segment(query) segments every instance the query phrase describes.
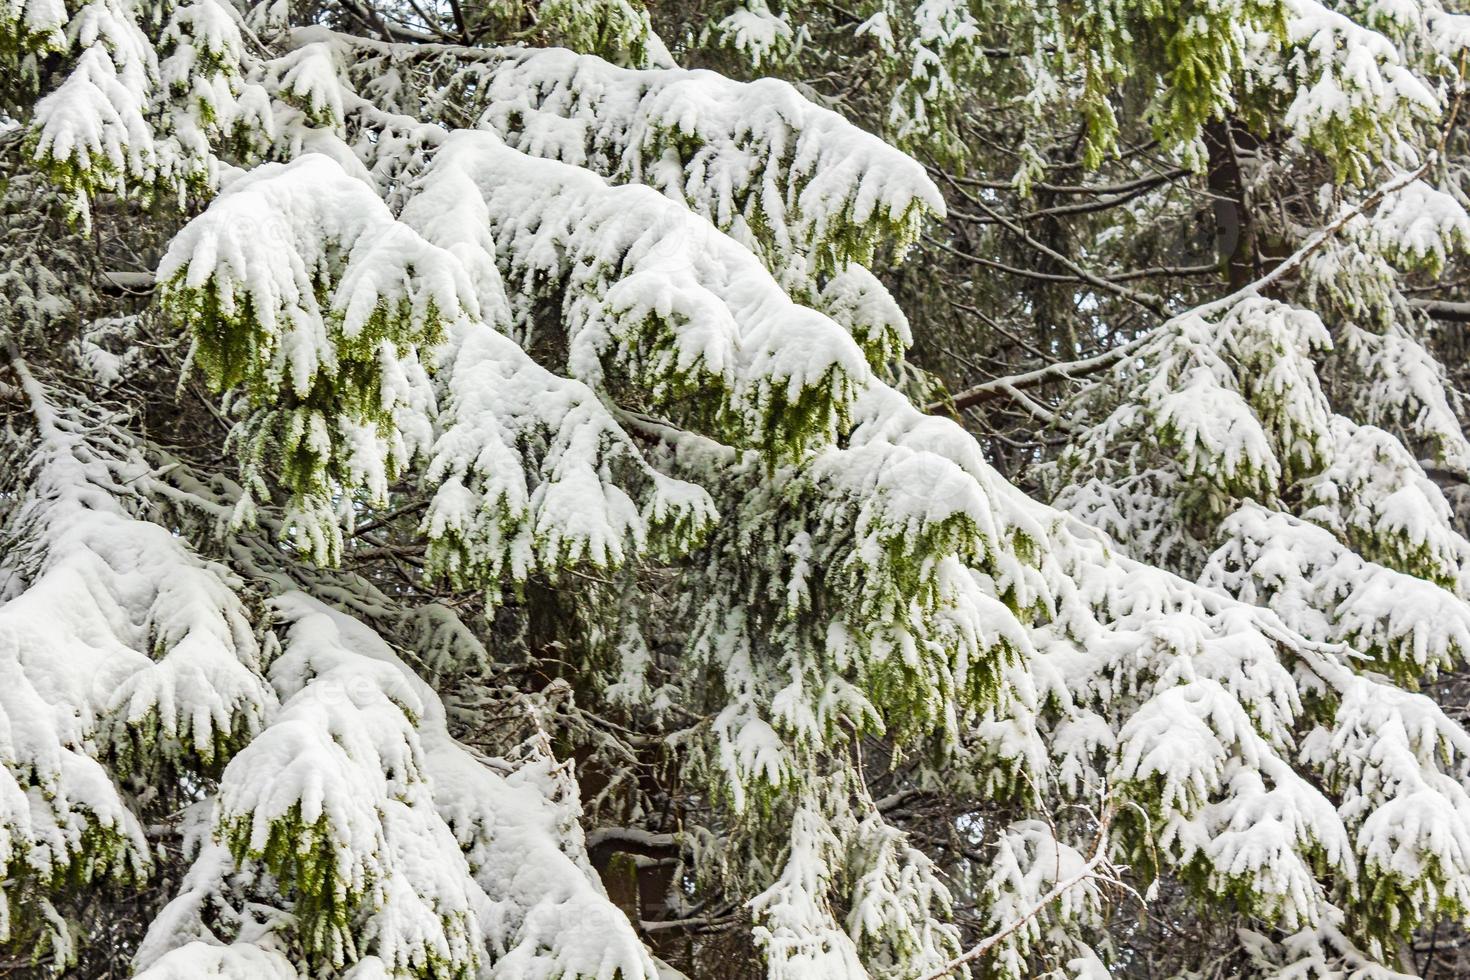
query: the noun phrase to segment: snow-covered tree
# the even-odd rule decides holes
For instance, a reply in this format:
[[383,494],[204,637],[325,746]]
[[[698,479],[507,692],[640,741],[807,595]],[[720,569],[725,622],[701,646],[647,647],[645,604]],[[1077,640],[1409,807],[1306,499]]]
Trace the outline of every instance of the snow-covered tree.
[[[930,138],[918,143],[872,95],[829,74],[834,37],[873,58],[895,93],[930,76],[894,58],[933,24],[927,4],[898,5],[884,16],[902,43],[865,50],[862,32],[841,16],[802,21],[811,43],[787,72],[927,156],[950,204],[946,234],[930,236],[899,282],[923,364],[952,380],[953,399],[932,398],[933,411],[958,410],[1011,479],[1108,534],[1111,547],[1194,582],[1210,595],[1269,610],[1288,631],[1324,648],[1347,648],[1357,674],[1411,689],[1462,662],[1465,546],[1451,509],[1467,477],[1459,397],[1434,352],[1461,349],[1436,323],[1468,318],[1454,292],[1467,226],[1461,93],[1466,19],[1435,4],[1280,5],[1008,5],[982,12],[957,6],[973,23],[942,63],[958,87],[930,86]],[[1300,702],[1285,730],[1295,766],[1334,803],[1356,861],[1344,862],[1330,923],[1306,929],[1239,875],[1269,850],[1236,851],[1241,834],[1277,814],[1218,797],[1233,783],[1196,775],[1197,804],[1158,811],[1135,799],[1155,829],[1176,808],[1198,827],[1153,835],[1128,857],[1136,871],[1173,863],[1182,882],[1157,881],[1158,921],[1181,925],[1161,968],[1213,974],[1370,975],[1374,961],[1414,970],[1429,960],[1394,953],[1430,906],[1459,917],[1445,877],[1416,896],[1408,880],[1438,877],[1450,852],[1426,853],[1463,831],[1457,807],[1411,806],[1396,817],[1338,781],[1335,751],[1385,760],[1397,721],[1364,719],[1334,683],[1308,678],[1287,658]],[[1069,659],[1040,699],[1003,710],[1007,725],[1040,732],[1031,755],[1018,754],[1012,729],[983,757],[1025,783],[1007,816],[1062,812],[1077,801],[1075,788],[1048,786],[1059,753],[1047,717],[1082,696],[1089,759],[1069,760],[1064,780],[1107,773],[1142,709],[1127,693],[1160,665],[1115,662],[1083,671]],[[1158,929],[1124,927],[1077,897],[1056,907],[1045,943],[1041,914],[1013,936],[1024,947],[1006,970],[1084,972],[1093,956],[1069,960],[1079,935],[1111,969],[1140,970]],[[1027,880],[1015,870],[978,876],[966,902],[993,919],[997,883]],[[1397,768],[1370,778],[1402,794],[1420,778]],[[977,835],[1012,855],[1035,854],[994,829]],[[1236,840],[1217,855],[1236,862],[1225,872],[1205,843],[1217,834]],[[1140,812],[1121,799],[1114,848]],[[1294,816],[1292,834],[1321,833],[1324,819]],[[1110,604],[1145,590],[1141,583],[1093,598]],[[1060,870],[1006,907],[1017,914]],[[1226,904],[1271,927],[1220,917]],[[1042,676],[1033,658],[1012,693]],[[1045,43],[1016,24],[1047,23]],[[1193,891],[1199,915],[1173,900]],[[1431,730],[1407,723],[1410,746]]]
[[[688,15],[671,49],[654,30],[669,12],[618,0],[481,5],[127,0],[0,0],[3,186],[0,555],[0,938],[19,969],[85,976],[431,978],[877,977],[1127,975],[1131,954],[1114,914],[1185,895],[1236,936],[1236,973],[1387,978],[1416,928],[1470,918],[1470,736],[1416,683],[1461,662],[1470,643],[1470,546],[1426,470],[1470,470],[1456,399],[1422,334],[1411,281],[1450,269],[1470,235],[1456,155],[1462,17],[1411,4],[1048,5],[866,4],[856,16],[751,2]],[[1260,164],[1236,182],[1318,178],[1307,204],[1250,220],[1251,249],[1225,256],[1229,292],[1152,294],[1070,266],[1070,280],[1155,318],[1094,331],[1107,350],[989,379],[949,400],[905,356],[928,322],[901,304],[937,246],[912,247],[955,205],[1030,240],[978,178],[962,120],[990,72],[1030,119],[1067,106],[1081,164],[1102,165],[1140,126],[1178,171],[1218,176],[1219,137],[1252,132]],[[876,66],[868,133],[805,87],[678,66],[703,52],[796,75],[825,60]],[[949,410],[1015,403],[1054,439],[1018,489]],[[1024,137],[1005,189],[1048,184],[1046,148]],[[1016,43],[1003,71],[987,37]]]

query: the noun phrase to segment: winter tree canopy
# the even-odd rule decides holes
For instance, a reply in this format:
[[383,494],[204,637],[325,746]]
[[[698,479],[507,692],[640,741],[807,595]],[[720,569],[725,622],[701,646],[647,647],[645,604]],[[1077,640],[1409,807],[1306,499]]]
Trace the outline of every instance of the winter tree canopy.
[[1451,970],[1432,939],[1470,925],[1470,737],[1460,676],[1470,655],[1470,358],[1470,106],[1462,107],[1470,18],[1434,0],[1239,0],[1042,3],[557,0],[0,0],[0,975],[252,980],[559,980],[1255,977],[1380,980]]

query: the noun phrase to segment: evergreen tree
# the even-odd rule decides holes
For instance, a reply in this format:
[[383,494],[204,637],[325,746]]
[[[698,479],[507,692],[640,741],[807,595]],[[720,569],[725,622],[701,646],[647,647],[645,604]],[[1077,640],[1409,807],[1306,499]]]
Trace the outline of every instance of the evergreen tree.
[[[1441,486],[1460,499],[1467,473],[1458,394],[1433,351],[1458,349],[1434,320],[1463,320],[1452,271],[1467,232],[1460,99],[1464,18],[1433,5],[1296,5],[1199,9],[1144,5],[955,9],[972,20],[962,42],[928,59],[957,81],[949,111],[933,113],[919,143],[884,109],[919,77],[896,52],[921,49],[931,4],[882,13],[883,22],[918,29],[900,44],[869,48],[853,16],[799,17],[816,42],[792,55],[785,69],[927,158],[950,203],[946,235],[927,238],[917,268],[943,271],[900,280],[900,297],[912,312],[921,362],[950,379],[954,398],[934,397],[933,410],[957,410],[980,437],[990,459],[1021,485],[1108,533],[1114,546],[1228,597],[1270,609],[1304,639],[1353,649],[1358,666],[1411,689],[1460,664],[1464,544]],[[1166,949],[1157,968],[1225,975],[1369,970],[1373,959],[1413,968],[1385,938],[1350,939],[1370,953],[1346,953],[1339,938],[1277,922],[1241,949],[1235,920],[1219,927],[1219,900],[1185,910],[1166,880],[1158,920],[1210,938],[1197,950]],[[1361,866],[1424,871],[1436,862],[1373,839],[1401,821],[1384,815],[1372,823],[1334,775],[1313,777],[1337,803]],[[1335,899],[1350,930],[1410,933],[1419,922],[1404,898],[1376,881],[1361,900]],[[1315,681],[1305,683],[1295,745],[1302,761],[1321,766],[1322,738],[1344,749],[1312,715],[1347,710]],[[832,49],[879,64],[873,92],[843,87],[823,70]],[[1054,938],[1013,967],[1021,975],[1066,963],[1065,941],[1079,917],[1068,911]],[[1146,934],[1112,922],[1106,928],[1134,962],[1151,958]],[[1133,669],[1110,664],[1101,701],[1115,711],[1118,681]],[[1089,680],[1062,674],[1070,693],[1098,700]],[[1386,752],[1374,727],[1359,748],[1375,758]],[[1224,898],[1221,875],[1201,866],[1206,889]],[[1203,846],[1181,838],[1174,859],[1188,862]],[[1437,885],[1423,899],[1443,910],[1455,905]],[[1444,810],[1436,835],[1458,834],[1459,820]],[[1027,760],[1030,774],[1056,755],[1054,745]],[[1047,22],[1046,42],[1014,25]],[[1231,806],[1220,811],[1241,824],[1257,821]],[[1069,804],[1070,788],[1047,801],[1053,810]],[[1213,224],[1214,240],[1199,243],[1198,224]],[[1167,855],[1134,856],[1135,871]]]
[[[1357,978],[1398,976],[1415,929],[1470,918],[1470,735],[1416,685],[1461,662],[1470,643],[1470,550],[1430,472],[1470,473],[1470,449],[1415,286],[1444,273],[1470,238],[1456,122],[1468,19],[1431,6],[1285,3],[1008,5],[876,2],[854,12],[745,2],[656,34],[669,13],[618,0],[462,5],[134,0],[0,0],[3,403],[0,588],[0,936],[22,970],[86,976],[636,978],[759,974],[777,978],[1128,975],[1136,955],[1123,913],[1188,897],[1212,928],[1236,930],[1228,961],[1180,948],[1181,972]],[[1217,258],[1226,287],[1143,291],[1041,242],[1001,205],[1053,185],[1041,133],[1073,122],[1079,167],[1130,159],[1138,132],[1171,169],[1136,220],[1093,229],[1101,255],[1168,235],[1174,178],[1210,184],[1245,229]],[[972,212],[1060,265],[1074,306],[1072,347],[1037,335],[1047,363],[952,391],[904,356],[929,335],[924,276],[984,241],[921,236]],[[965,120],[991,80],[1029,123],[1003,182],[990,188]],[[826,106],[818,88],[678,67],[680,59],[811,76],[824,64],[873,70],[856,125]],[[1027,415],[1042,442],[1009,474],[950,413],[999,402]],[[1287,207],[1246,209],[1282,180],[1307,189]]]

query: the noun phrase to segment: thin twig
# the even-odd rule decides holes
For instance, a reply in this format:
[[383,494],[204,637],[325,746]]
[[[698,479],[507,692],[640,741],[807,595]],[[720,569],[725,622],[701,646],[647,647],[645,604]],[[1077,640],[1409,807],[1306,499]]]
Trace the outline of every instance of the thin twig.
[[939,980],[952,974],[957,970],[984,957],[1002,941],[1039,914],[1073,887],[1097,877],[1112,877],[1098,870],[1107,865],[1108,839],[1108,811],[1102,813],[1098,833],[1093,843],[1093,854],[1080,870],[1058,883],[1023,913],[999,931],[987,937],[937,970],[925,976],[921,980]]

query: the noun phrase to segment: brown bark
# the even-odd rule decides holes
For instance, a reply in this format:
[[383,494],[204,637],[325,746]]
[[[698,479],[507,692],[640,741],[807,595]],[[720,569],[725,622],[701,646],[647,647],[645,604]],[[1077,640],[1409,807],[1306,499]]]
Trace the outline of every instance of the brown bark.
[[1241,289],[1257,277],[1251,225],[1245,203],[1245,195],[1236,139],[1240,135],[1229,119],[1207,122],[1203,134],[1208,156],[1207,185],[1213,199],[1216,254],[1231,291]]

